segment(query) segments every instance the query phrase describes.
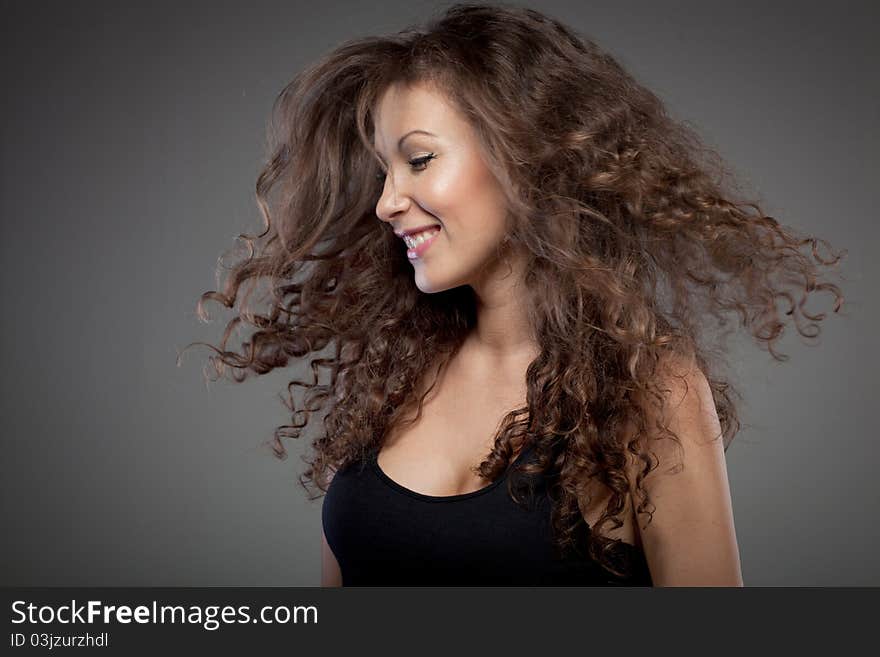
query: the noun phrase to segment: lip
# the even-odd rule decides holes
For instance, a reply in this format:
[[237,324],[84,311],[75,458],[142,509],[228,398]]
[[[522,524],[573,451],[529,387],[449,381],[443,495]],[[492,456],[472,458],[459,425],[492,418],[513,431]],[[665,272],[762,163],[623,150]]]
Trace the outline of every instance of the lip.
[[436,231],[433,235],[422,242],[412,249],[407,248],[407,257],[411,260],[416,260],[421,258],[426,251],[436,239],[442,231],[442,227],[441,230]]
[[424,225],[420,227],[410,229],[403,231],[394,231],[396,236],[403,238],[402,237],[418,233],[432,227],[439,226],[439,224],[430,224],[428,225]]

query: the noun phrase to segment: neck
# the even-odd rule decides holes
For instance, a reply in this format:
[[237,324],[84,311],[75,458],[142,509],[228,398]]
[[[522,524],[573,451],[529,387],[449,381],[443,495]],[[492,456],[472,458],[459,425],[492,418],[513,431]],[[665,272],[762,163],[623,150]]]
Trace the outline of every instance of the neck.
[[485,358],[488,362],[500,364],[512,360],[520,360],[525,357],[533,358],[537,351],[537,345],[528,321],[526,289],[523,282],[524,278],[523,259],[505,261],[500,267],[502,272],[487,276],[472,286],[475,295],[477,316],[476,325],[466,341],[472,353]]

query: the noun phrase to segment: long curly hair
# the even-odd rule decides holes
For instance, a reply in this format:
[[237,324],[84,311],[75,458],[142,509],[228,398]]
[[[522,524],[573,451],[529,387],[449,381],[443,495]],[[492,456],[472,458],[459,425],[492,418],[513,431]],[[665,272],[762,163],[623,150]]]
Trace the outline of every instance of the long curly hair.
[[[299,74],[277,95],[268,124],[269,156],[256,181],[256,199],[265,225],[261,234],[238,236],[247,251],[228,271],[222,290],[203,293],[197,311],[202,320],[207,299],[238,310],[209,359],[218,378],[230,367],[236,382],[308,358],[312,381],[290,380],[285,401],[292,423],[277,427],[271,447],[280,459],[287,455],[281,438],[299,438],[313,413],[325,412],[298,480],[314,499],[326,491],[333,472],[368,455],[412,409],[419,418],[426,393],[417,395],[424,373],[450,360],[476,322],[475,299],[468,285],[429,295],[417,290],[402,243],[375,214],[383,184],[372,140],[374,106],[390,84],[431,84],[446,95],[475,129],[486,161],[507,195],[511,225],[508,240],[526,253],[527,315],[541,353],[527,366],[527,404],[505,415],[491,452],[476,471],[488,481],[503,475],[518,447],[533,446],[536,461],[519,465],[526,471],[552,473],[552,526],[559,551],[572,548],[589,499],[585,481],[597,482],[607,490],[607,505],[589,533],[588,555],[617,576],[628,572],[616,556],[619,541],[602,534],[606,524],[619,528],[633,489],[636,514],[654,514],[643,479],[660,464],[650,442],[665,436],[681,444],[659,413],[666,392],[660,374],[671,358],[696,363],[711,388],[726,450],[739,429],[734,388],[722,375],[723,345],[733,317],[777,360],[788,359],[774,348],[790,322],[803,337],[816,338],[825,315],[804,309],[811,293],[830,292],[836,313],[844,300],[838,286],[820,277],[820,267],[834,268],[845,252],[834,253],[824,240],[799,234],[763,213],[757,202],[743,198],[731,172],[690,126],[671,119],[660,99],[640,84],[608,53],[560,22],[531,9],[497,5],[455,4],[424,26],[347,41]],[[227,349],[226,342],[236,325],[254,327],[240,353]],[[257,301],[265,310],[251,310],[250,297],[261,279],[272,285]],[[293,397],[296,386],[304,390],[299,405]],[[627,465],[640,464],[633,482]]]

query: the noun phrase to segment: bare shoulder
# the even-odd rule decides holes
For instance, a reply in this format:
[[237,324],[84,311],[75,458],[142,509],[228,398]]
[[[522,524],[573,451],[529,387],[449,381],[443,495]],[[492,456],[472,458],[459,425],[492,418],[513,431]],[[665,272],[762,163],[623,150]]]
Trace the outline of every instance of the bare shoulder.
[[660,370],[659,381],[662,388],[666,390],[663,408],[663,419],[683,431],[682,440],[701,445],[709,441],[722,442],[721,429],[710,384],[703,371],[693,362],[677,357],[668,360]]
[[646,525],[647,516],[639,515],[638,530],[655,585],[742,585],[739,558],[721,428],[710,385],[704,373],[693,362],[680,358],[668,358],[660,369],[658,383],[663,391],[662,404],[648,411],[650,432],[654,420],[658,420],[679,439],[647,435],[645,444],[661,463],[642,483],[649,496],[654,515]]

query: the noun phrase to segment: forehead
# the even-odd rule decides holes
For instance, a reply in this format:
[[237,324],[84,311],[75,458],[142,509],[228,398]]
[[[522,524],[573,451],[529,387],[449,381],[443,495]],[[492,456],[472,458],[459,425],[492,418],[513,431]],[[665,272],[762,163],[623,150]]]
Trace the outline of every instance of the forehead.
[[440,135],[462,128],[463,120],[446,95],[431,85],[420,83],[407,86],[396,84],[389,87],[380,96],[374,109],[375,142],[380,143],[386,140],[390,141],[410,130],[420,128]]

